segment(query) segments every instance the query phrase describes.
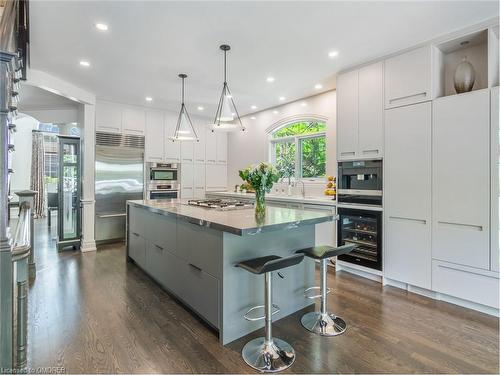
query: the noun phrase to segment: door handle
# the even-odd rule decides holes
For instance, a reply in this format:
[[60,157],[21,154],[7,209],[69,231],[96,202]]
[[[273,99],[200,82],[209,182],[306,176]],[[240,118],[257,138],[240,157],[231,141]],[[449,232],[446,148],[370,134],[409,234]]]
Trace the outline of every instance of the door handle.
[[191,267],[200,272],[203,270],[199,267],[191,263],[188,263],[190,267]]
[[423,92],[414,94],[400,97],[397,97],[389,100],[389,104],[391,104],[395,102],[412,98],[417,97],[423,97],[427,96],[427,92],[425,91]]
[[467,227],[479,230],[479,231],[483,231],[483,229],[484,229],[482,225],[477,225],[462,223],[451,222],[445,221],[438,221],[439,224],[441,224],[455,226]]
[[392,219],[406,221],[411,221],[423,224],[425,225],[427,222],[427,220],[421,219],[411,218],[405,217],[393,216],[389,216],[390,219]]

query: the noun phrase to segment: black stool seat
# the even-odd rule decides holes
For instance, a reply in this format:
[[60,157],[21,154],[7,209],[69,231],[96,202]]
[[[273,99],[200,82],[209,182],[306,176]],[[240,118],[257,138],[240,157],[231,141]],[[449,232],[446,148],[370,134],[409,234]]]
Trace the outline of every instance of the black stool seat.
[[236,266],[244,269],[252,273],[257,274],[261,274],[281,269],[288,267],[293,266],[299,263],[303,260],[304,256],[303,254],[296,254],[291,256],[285,257],[281,257],[274,255],[267,256],[251,259],[245,261],[239,262]]
[[349,253],[357,246],[354,244],[347,244],[339,247],[327,246],[317,246],[303,249],[296,251],[296,253],[303,254],[308,257],[320,260]]

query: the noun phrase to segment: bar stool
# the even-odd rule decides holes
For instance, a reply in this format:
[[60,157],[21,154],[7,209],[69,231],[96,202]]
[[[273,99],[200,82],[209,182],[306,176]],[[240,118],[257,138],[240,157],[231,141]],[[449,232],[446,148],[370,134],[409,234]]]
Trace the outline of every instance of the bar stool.
[[[279,307],[272,304],[272,278],[273,272],[284,268],[293,266],[300,263],[304,259],[304,254],[297,254],[287,257],[281,257],[273,255],[256,258],[241,262],[236,265],[254,274],[265,274],[265,302],[264,306],[256,306],[247,311],[244,318],[251,321],[265,319],[265,337],[259,337],[248,342],[242,349],[242,356],[245,362],[251,367],[262,372],[276,372],[284,370],[291,366],[295,360],[295,352],[291,345],[281,339],[272,337],[272,315],[279,313]],[[249,317],[249,313],[259,308],[264,308],[265,314],[263,317],[253,318]]]
[[[305,294],[306,298],[321,298],[321,307],[319,312],[309,312],[302,316],[301,321],[302,325],[308,330],[322,336],[335,336],[344,333],[346,329],[346,324],[343,319],[327,311],[327,293],[329,293],[327,286],[327,262],[329,258],[351,252],[357,246],[353,244],[348,244],[339,247],[325,246],[319,246],[298,250],[297,252],[313,259],[320,260],[320,287],[313,287],[306,289]],[[320,289],[320,295],[307,296],[307,293],[314,289]]]

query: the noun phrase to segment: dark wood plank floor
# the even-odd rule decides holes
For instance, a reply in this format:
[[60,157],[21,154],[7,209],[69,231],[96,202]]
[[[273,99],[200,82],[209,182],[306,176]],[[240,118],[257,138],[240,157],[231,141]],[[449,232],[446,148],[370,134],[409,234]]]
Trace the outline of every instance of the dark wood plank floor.
[[[134,265],[126,262],[123,245],[101,247],[97,253],[81,254],[75,250],[58,254],[43,220],[37,223],[37,254],[38,274],[30,289],[29,300],[29,320],[28,363],[30,368],[60,366],[71,373],[252,373],[240,358],[240,350],[248,340],[263,333],[258,332],[223,347],[219,345],[216,335],[182,307]],[[499,324],[497,318],[399,290],[343,272],[330,272],[329,283],[335,290],[329,296],[329,307],[348,322],[346,334],[333,338],[322,338],[305,331],[299,323],[301,312],[274,323],[274,334],[291,343],[297,354],[296,362],[289,372],[302,373],[499,373]]]

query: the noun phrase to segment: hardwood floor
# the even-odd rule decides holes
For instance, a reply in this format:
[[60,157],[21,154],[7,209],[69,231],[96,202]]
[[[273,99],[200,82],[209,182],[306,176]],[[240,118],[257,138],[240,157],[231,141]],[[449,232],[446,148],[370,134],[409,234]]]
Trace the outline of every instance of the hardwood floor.
[[[219,345],[216,334],[180,305],[133,264],[126,262],[123,245],[103,246],[95,253],[81,254],[77,251],[57,252],[43,221],[37,223],[37,277],[30,287],[29,312],[28,368],[63,366],[68,373],[249,373],[253,372],[241,359],[240,350],[247,341],[263,333],[257,332],[223,347]],[[288,341],[296,349],[297,359],[289,372],[300,373],[499,373],[499,323],[497,318],[379,284],[344,272],[328,274],[333,291],[329,296],[329,308],[347,321],[348,329],[345,334],[332,338],[318,337],[304,330],[299,323],[301,312],[274,323],[274,335]]]

